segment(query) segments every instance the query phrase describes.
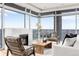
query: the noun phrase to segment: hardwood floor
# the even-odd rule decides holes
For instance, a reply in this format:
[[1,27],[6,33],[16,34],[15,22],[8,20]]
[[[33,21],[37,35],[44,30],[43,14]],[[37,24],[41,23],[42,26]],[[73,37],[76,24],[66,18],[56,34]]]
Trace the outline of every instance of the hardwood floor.
[[[7,50],[0,50],[0,56],[6,56],[7,52]],[[10,54],[9,52],[9,56],[13,56]]]
[[6,56],[6,50],[0,50],[0,56]]

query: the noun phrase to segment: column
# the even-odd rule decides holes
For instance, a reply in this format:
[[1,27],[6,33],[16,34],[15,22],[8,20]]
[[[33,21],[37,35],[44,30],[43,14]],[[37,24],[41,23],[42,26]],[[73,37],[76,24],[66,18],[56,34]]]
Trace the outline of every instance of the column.
[[62,30],[62,16],[58,16],[55,14],[60,14],[62,13],[57,11],[55,12],[54,23],[54,32],[56,32],[58,37],[59,37],[58,40],[60,41],[61,40]]

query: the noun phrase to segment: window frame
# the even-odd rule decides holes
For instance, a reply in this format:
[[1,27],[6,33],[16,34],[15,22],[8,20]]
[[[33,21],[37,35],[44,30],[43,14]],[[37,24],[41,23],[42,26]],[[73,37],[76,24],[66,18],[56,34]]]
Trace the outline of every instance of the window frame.
[[[4,8],[4,12],[6,10],[16,13],[21,14],[25,17],[22,18],[26,17],[24,16],[25,14],[24,13],[15,11],[11,9]],[[23,29],[24,27],[24,18],[23,20]],[[2,27],[6,28],[5,25]],[[4,22],[5,24],[5,20],[4,18]],[[8,28],[10,28],[9,26]],[[5,12],[4,13],[5,15]],[[4,17],[5,17],[5,16],[4,15]],[[14,27],[13,26],[13,28],[14,28]],[[21,26],[21,28],[22,28],[22,27]]]

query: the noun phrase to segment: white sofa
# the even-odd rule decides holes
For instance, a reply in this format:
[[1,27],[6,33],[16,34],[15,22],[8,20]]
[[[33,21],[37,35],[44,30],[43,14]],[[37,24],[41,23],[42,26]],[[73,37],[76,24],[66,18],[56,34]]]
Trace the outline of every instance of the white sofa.
[[79,35],[77,35],[77,41],[75,43],[73,47],[60,45],[53,45],[53,49],[52,47],[53,51],[53,55],[56,56],[79,56]]
[[79,36],[78,34],[77,40],[74,46],[73,47],[67,46],[62,45],[62,42],[59,44],[58,45],[52,42],[52,49],[45,49],[44,51],[44,55],[41,56],[79,56]]
[[71,47],[66,46],[54,45],[53,48],[53,55],[56,56],[79,56],[79,48]]

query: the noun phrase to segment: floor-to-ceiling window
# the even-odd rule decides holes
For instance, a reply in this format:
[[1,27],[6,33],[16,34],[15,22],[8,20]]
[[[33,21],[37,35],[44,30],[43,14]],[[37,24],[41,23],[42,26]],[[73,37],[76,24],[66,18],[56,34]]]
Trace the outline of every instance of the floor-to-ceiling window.
[[71,33],[75,33],[76,29],[75,28],[76,24],[75,23],[76,20],[75,15],[69,15],[65,16],[62,16],[62,36],[63,34],[62,39],[64,39],[65,34]]
[[33,37],[34,41],[36,39],[38,39],[38,35],[37,28],[38,18],[33,16],[30,16],[30,27],[33,32]]
[[16,12],[9,10],[5,10],[4,25],[4,28],[24,28],[24,14],[17,12]]
[[41,18],[41,37],[51,37],[49,36],[53,33],[54,25],[54,17],[44,17],[46,18]]
[[[30,20],[31,26],[32,31],[33,29],[34,36],[33,34],[34,39],[38,39],[38,35],[40,35],[40,38],[43,38],[49,36],[53,33],[54,25],[54,17],[48,17],[42,18],[38,19],[40,18],[34,17],[31,16]],[[37,24],[39,21],[40,20],[40,25],[41,23],[40,27],[41,26],[40,30],[40,34],[38,34],[37,25]]]
[[33,16],[30,16],[30,25],[31,29],[37,29],[37,26],[38,18]]

